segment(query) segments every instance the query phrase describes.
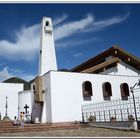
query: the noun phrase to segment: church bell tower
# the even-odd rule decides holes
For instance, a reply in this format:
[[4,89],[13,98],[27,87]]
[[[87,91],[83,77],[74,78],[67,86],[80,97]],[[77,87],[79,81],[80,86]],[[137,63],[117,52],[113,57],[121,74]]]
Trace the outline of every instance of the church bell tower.
[[48,72],[48,71],[53,70],[57,70],[57,65],[56,58],[55,49],[54,42],[53,31],[52,22],[51,18],[47,17],[43,17],[41,25],[41,44],[40,48],[39,65],[39,76],[41,76]]

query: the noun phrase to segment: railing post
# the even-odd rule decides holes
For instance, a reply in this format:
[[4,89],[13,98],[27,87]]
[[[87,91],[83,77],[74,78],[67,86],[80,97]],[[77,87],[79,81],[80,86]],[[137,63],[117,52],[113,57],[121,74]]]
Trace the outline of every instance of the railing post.
[[109,119],[111,122],[110,110],[109,111]]
[[116,110],[114,108],[114,114],[117,121],[116,113]]
[[86,122],[88,120],[88,116],[86,111]]
[[122,109],[120,109],[121,111],[121,118],[123,122],[123,118]]
[[137,115],[136,106],[134,94],[133,89],[134,88],[130,87],[130,90],[132,94],[132,96],[134,107],[135,119],[137,123]]
[[128,120],[129,122],[129,109],[127,108]]
[[84,117],[84,113],[82,108],[82,122],[84,123],[85,122]]
[[90,111],[90,116],[92,116],[92,113]]
[[94,112],[94,115],[97,120],[96,113],[97,112]]
[[101,122],[100,114],[100,110],[99,113],[99,121]]
[[104,112],[104,120],[106,123],[105,111]]
[[85,122],[84,117],[84,113],[82,111],[82,122]]

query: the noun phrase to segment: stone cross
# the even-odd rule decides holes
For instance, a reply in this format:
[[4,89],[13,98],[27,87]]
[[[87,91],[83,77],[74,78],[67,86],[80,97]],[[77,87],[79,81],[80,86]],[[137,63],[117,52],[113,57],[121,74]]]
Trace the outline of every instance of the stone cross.
[[27,110],[29,107],[28,105],[27,107],[27,103],[24,107],[25,109],[25,114],[27,114]]

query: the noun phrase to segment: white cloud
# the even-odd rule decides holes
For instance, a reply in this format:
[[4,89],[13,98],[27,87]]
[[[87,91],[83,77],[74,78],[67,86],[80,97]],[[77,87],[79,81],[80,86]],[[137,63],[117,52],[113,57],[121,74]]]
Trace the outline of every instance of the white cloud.
[[[69,23],[64,24],[64,25],[59,27],[59,28],[56,29],[54,34],[56,35],[55,38],[56,40],[60,40],[64,38],[72,35],[78,33],[82,34],[86,34],[88,32],[95,32],[103,29],[115,24],[120,23],[127,19],[130,14],[130,12],[127,12],[125,15],[121,16],[114,17],[98,21],[94,20],[93,21],[94,17],[92,14],[90,14],[85,18],[81,20]],[[91,38],[89,39],[81,39],[74,41],[67,41],[63,40],[59,42],[56,42],[56,47],[62,48],[66,48],[72,46],[77,46],[82,44],[86,44],[90,42],[98,40],[97,38]],[[83,23],[85,23],[86,20],[86,26],[83,27],[82,25],[83,28],[80,28]],[[83,22],[80,21],[85,21]],[[70,28],[69,26],[70,23]],[[76,26],[75,24],[76,22]],[[78,26],[79,24],[79,28]]]
[[[0,49],[1,47],[0,56],[2,57],[9,60],[20,61],[22,60],[27,61],[32,61],[38,53],[38,51],[40,44],[40,24],[36,24],[28,27],[22,27],[20,31],[16,31],[14,36],[16,41],[15,42],[11,42],[7,40],[0,40]],[[54,33],[56,37],[55,39],[58,40],[63,38],[69,36],[77,31],[79,31],[86,27],[87,26],[93,21],[92,16],[88,15],[87,17],[78,21],[76,21],[59,26],[55,29]],[[65,20],[67,17],[67,15],[65,14],[61,17],[54,19],[54,24],[57,25],[61,22]],[[59,32],[60,34],[57,33]]]
[[85,30],[83,31],[86,32],[94,32],[102,29],[112,25],[115,24],[120,23],[125,20],[127,19],[130,14],[130,12],[127,12],[125,15],[121,16],[113,17],[111,18],[98,21],[96,21],[91,25],[93,26],[91,26]]
[[7,66],[3,68],[4,69],[0,71],[0,81],[3,81],[12,77],[19,77],[27,81],[28,81],[32,80],[35,76],[35,75],[27,73],[24,73],[23,70],[10,68]]
[[[80,33],[80,35],[85,34],[87,33],[85,32],[95,32],[102,29],[118,23],[120,23],[127,19],[129,15],[129,12],[123,16],[119,16],[106,19],[98,21],[95,20],[93,15],[89,13],[86,17],[75,21],[67,22],[60,24],[68,18],[68,15],[65,14],[60,17],[54,19],[53,23],[55,26],[54,30],[54,34],[56,42],[56,47],[63,48],[81,45],[81,44],[85,44],[96,40],[97,38],[86,39],[76,40],[72,42],[69,40],[70,41],[65,41],[66,36],[67,38],[75,35],[76,34]],[[38,55],[38,52],[40,44],[40,24],[34,24],[34,25],[27,27],[22,27],[21,30],[15,32],[13,36],[15,42],[12,42],[8,40],[0,40],[0,57],[3,58],[7,59],[11,61],[21,61],[19,62],[25,61],[29,62],[33,61],[36,55]],[[32,80],[35,76],[35,75],[29,73],[25,73],[21,70],[10,68],[6,66],[0,72],[0,79],[1,81],[9,78],[15,76],[15,75],[24,79],[28,81]],[[78,57],[82,56],[82,53],[77,53],[72,56],[74,57]],[[0,65],[5,65],[4,63]]]
[[80,52],[78,53],[73,54],[73,57],[79,57],[83,56],[83,53]]
[[16,42],[13,42],[15,43],[5,40],[1,40],[0,43],[0,49],[1,47],[0,55],[1,57],[11,60],[24,60],[28,61],[32,60],[35,56],[39,47],[39,35],[40,37],[39,30],[39,24],[34,25],[29,27],[23,27],[20,31],[15,33]]
[[0,71],[0,81],[6,80],[7,79],[13,76],[12,74],[8,72],[8,67],[4,67],[3,70]]
[[55,18],[53,21],[53,26],[56,26],[61,23],[69,17],[67,16],[69,15],[65,14],[60,17]]
[[80,32],[86,28],[87,27],[91,25],[92,22],[93,24],[94,18],[90,13],[89,15],[85,16],[87,17],[80,20],[71,22],[64,24],[63,25],[56,28],[54,32],[54,36],[55,40],[59,40],[66,37],[70,36],[75,33]]
[[[25,61],[30,62],[38,55],[38,51],[40,44],[40,24],[36,24],[28,27],[22,27],[21,30],[15,32],[15,33],[13,36],[14,39],[15,37],[15,42],[11,42],[8,40],[0,40],[0,49],[1,49],[0,53],[0,57],[7,59],[11,61],[21,61],[21,60]],[[67,45],[67,43],[65,42],[62,44],[58,44],[60,43],[56,42],[62,39],[66,39],[64,38],[69,37],[76,35],[75,34],[81,33],[79,34],[85,34],[85,32],[94,32],[101,29],[123,21],[129,16],[129,13],[127,13],[127,14],[121,17],[115,17],[99,21],[95,21],[94,18],[95,17],[91,14],[88,14],[86,17],[75,21],[67,22],[61,25],[59,24],[68,18],[68,15],[65,14],[58,18],[54,19],[54,25],[58,25],[54,28],[54,33],[56,44],[56,46],[61,46],[63,49],[63,46],[67,46],[78,45],[78,42],[75,42],[71,43],[72,45]],[[85,40],[83,41],[79,40],[77,40],[80,42],[89,42]]]
[[20,77],[26,81],[30,81],[35,78],[35,75],[29,74],[24,74],[20,76]]

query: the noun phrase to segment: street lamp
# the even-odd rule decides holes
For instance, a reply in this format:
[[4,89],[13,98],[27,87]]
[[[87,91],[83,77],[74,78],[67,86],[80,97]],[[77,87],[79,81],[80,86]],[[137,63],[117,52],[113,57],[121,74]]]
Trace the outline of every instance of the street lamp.
[[134,105],[134,110],[136,122],[138,121],[137,117],[136,106],[134,94],[134,90],[136,86],[139,86],[140,88],[140,78],[137,83],[135,83],[133,87],[130,87],[130,91],[132,94],[133,101]]

